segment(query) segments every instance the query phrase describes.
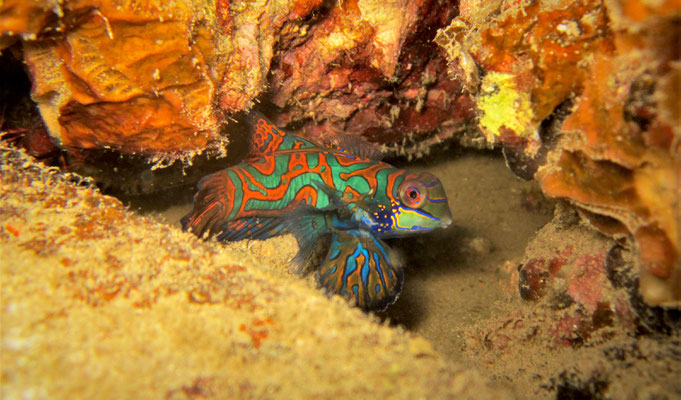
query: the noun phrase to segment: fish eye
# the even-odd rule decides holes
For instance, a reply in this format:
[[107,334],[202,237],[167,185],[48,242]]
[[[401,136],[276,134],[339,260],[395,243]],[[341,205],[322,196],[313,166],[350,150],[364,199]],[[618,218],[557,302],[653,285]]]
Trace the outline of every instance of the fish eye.
[[410,182],[403,186],[400,191],[400,200],[407,206],[411,208],[418,208],[422,206],[427,198],[423,194],[422,188],[420,188],[418,184],[414,182]]

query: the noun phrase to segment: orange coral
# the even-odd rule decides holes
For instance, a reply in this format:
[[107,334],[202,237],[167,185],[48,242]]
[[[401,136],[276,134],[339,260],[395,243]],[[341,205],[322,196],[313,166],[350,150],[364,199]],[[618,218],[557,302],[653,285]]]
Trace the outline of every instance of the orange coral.
[[20,32],[25,40],[23,53],[33,81],[33,99],[37,102],[49,133],[65,147],[94,149],[113,148],[125,153],[139,153],[174,157],[207,149],[222,151],[226,139],[219,133],[224,111],[234,112],[247,108],[263,89],[276,43],[283,29],[295,30],[297,21],[316,8],[320,1],[267,2],[264,7],[260,3],[194,0],[190,2],[81,0],[70,0],[58,3],[7,3],[2,6],[0,17],[0,39],[8,43]]
[[7,0],[0,3],[0,51],[13,43],[18,37],[33,38],[45,28],[51,15],[50,9],[59,9],[56,1],[28,0]]
[[632,21],[637,22],[643,22],[647,19],[654,16],[675,17],[679,17],[679,11],[681,8],[681,1],[677,0],[666,0],[654,3],[650,3],[639,0],[626,0],[622,2],[622,10],[624,15]]
[[[675,141],[673,132],[665,122],[658,118],[655,104],[650,94],[656,92],[658,97],[666,97],[664,86],[655,89],[654,76],[668,76],[664,53],[660,54],[644,35],[632,35],[626,30],[616,32],[617,54],[611,55],[598,54],[590,65],[584,91],[577,100],[573,113],[566,118],[562,126],[561,156],[555,165],[548,165],[539,171],[537,178],[548,195],[569,198],[576,204],[594,213],[609,216],[623,224],[634,239],[640,262],[644,267],[641,288],[643,296],[653,304],[670,304],[681,299],[681,268],[679,257],[678,223],[679,219],[679,149],[672,146]],[[650,23],[641,27],[650,34],[657,24]],[[663,34],[658,41],[667,40]],[[575,175],[575,171],[582,171],[582,175]]]
[[519,88],[530,92],[533,99],[534,122],[538,123],[550,115],[557,106],[579,88],[584,78],[585,71],[579,66],[584,57],[597,51],[606,53],[609,49],[607,38],[607,20],[600,1],[582,0],[574,4],[570,3],[556,9],[545,9],[542,2],[535,2],[523,8],[513,8],[507,12],[507,17],[496,23],[482,33],[479,51],[481,64],[490,71],[515,73]]
[[479,103],[480,114],[501,113],[516,113],[527,116],[522,119],[523,129],[512,123],[505,126],[514,132],[503,132],[496,123],[489,124],[482,118],[480,122],[481,128],[491,142],[499,141],[512,146],[519,145],[513,136],[535,137],[541,122],[551,115],[557,107],[581,89],[586,73],[582,62],[595,52],[610,53],[613,49],[605,10],[600,0],[581,0],[574,4],[548,4],[537,0],[524,5],[514,2],[507,2],[497,5],[501,10],[482,6],[473,1],[462,3],[462,15],[442,33],[439,42],[445,48],[456,48],[455,53],[450,52],[450,61],[463,66],[461,54],[470,54],[477,63],[489,72],[496,72],[483,80],[481,100],[486,99],[485,86],[492,87],[486,92],[495,95],[501,74],[512,77],[512,82],[506,86],[509,93],[502,98],[525,97],[532,99],[528,105],[515,100],[501,107],[496,103],[505,101],[499,98]]
[[217,121],[210,106],[215,88],[205,61],[214,55],[211,46],[198,39],[209,34],[204,24],[191,22],[196,18],[195,5],[189,3],[159,4],[128,2],[116,6],[109,2],[72,1],[62,5],[68,19],[79,18],[59,40],[47,42],[40,40],[25,43],[25,58],[33,77],[33,98],[38,104],[49,131],[66,147],[89,148],[113,147],[125,152],[172,153],[202,148],[217,140]]
[[[568,5],[537,1],[521,4],[502,1],[495,6],[476,8],[476,1],[462,3],[462,16],[441,34],[450,40],[439,43],[449,48],[450,63],[461,63],[467,53],[489,73],[483,78],[477,104],[481,129],[490,141],[503,143],[510,165],[517,171],[538,180],[545,194],[565,198],[578,206],[587,220],[607,234],[631,236],[642,267],[641,293],[652,304],[677,304],[681,299],[681,262],[679,258],[680,191],[679,186],[681,139],[677,109],[679,73],[678,53],[671,51],[681,34],[673,19],[681,15],[681,3],[673,0],[653,4],[635,0],[622,3],[584,0]],[[461,78],[470,81],[470,74]]]

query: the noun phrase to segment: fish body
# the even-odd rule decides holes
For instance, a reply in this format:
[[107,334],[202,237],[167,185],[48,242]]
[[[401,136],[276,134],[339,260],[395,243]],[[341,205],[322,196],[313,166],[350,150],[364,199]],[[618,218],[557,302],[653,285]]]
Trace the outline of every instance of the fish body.
[[330,148],[297,136],[283,133],[261,114],[253,112],[250,117],[253,138],[250,156],[242,163],[207,176],[199,182],[192,212],[183,218],[183,227],[199,236],[217,235],[218,240],[264,239],[287,233],[294,234],[301,250],[295,260],[302,264],[320,240],[327,240],[329,251],[317,270],[317,281],[325,290],[345,297],[364,310],[382,310],[395,301],[401,290],[403,278],[402,265],[393,257],[382,239],[409,235],[447,226],[451,223],[451,216],[444,190],[439,180],[431,174],[407,171],[377,160],[378,153],[367,143],[348,136]]

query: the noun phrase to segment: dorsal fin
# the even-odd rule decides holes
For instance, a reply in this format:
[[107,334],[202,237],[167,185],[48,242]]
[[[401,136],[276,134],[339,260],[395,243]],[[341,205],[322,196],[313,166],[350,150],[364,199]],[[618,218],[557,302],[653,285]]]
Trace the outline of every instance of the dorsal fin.
[[323,139],[323,144],[325,145],[353,155],[357,157],[370,159],[375,161],[379,161],[382,159],[383,155],[378,145],[368,142],[364,137],[355,135],[345,134],[339,134]]
[[308,140],[281,130],[271,121],[267,117],[257,110],[253,109],[246,117],[250,130],[251,135],[250,156],[258,156],[284,150],[290,150],[310,148],[319,148],[316,144]]
[[257,110],[253,109],[246,117],[246,120],[249,126],[251,136],[250,145],[250,154],[253,155],[270,153],[278,149],[282,142],[285,135],[285,133],[279,130],[270,120]]

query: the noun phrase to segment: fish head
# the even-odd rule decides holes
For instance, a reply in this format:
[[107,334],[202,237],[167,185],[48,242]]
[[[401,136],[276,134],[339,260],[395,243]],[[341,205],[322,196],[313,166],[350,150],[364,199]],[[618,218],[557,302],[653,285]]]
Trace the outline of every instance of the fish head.
[[428,172],[408,172],[404,174],[404,179],[398,187],[393,199],[391,231],[388,236],[401,236],[428,231],[438,228],[445,228],[451,224],[452,218],[444,187],[438,178]]

